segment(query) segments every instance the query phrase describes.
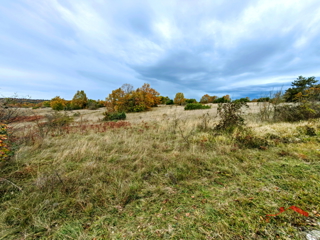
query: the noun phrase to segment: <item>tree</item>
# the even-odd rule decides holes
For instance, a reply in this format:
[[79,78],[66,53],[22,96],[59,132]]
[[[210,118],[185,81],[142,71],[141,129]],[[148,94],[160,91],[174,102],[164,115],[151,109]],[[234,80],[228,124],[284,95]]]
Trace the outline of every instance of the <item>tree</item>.
[[185,102],[188,103],[197,103],[196,99],[185,99]]
[[240,102],[250,102],[250,101],[249,97],[245,97],[247,98],[242,98],[231,101],[233,102],[237,102],[235,103]]
[[287,102],[291,102],[298,101],[298,100],[301,96],[305,94],[305,91],[311,88],[315,87],[315,84],[319,81],[314,79],[316,78],[314,77],[310,77],[306,78],[302,76],[299,76],[298,78],[291,83],[292,88],[287,89],[284,95],[284,97]]
[[136,90],[142,92],[143,100],[146,106],[146,110],[152,109],[150,108],[152,107],[157,107],[160,102],[160,97],[159,99],[160,94],[154,89],[149,86],[151,85],[146,83],[141,87]]
[[204,94],[200,100],[200,103],[212,103],[219,97],[215,96],[211,96],[207,94],[205,94],[205,96]]
[[106,97],[106,106],[107,110],[111,112],[114,111],[123,112],[125,109],[125,104],[124,106],[125,100],[124,102],[125,93],[121,88],[117,88],[119,89],[113,90],[111,94],[110,93],[107,99]]
[[135,88],[130,84],[126,84],[128,83],[124,84],[121,86],[122,91],[126,94],[129,94],[133,92],[133,88]]
[[114,111],[119,112],[138,112],[148,110],[152,107],[156,107],[160,103],[160,99],[159,94],[156,90],[150,87],[150,84],[145,83],[142,87],[137,89],[138,90],[133,90],[133,87],[129,84],[125,84],[120,88],[112,91],[106,99],[106,106],[108,111],[110,112]]
[[174,99],[174,103],[178,105],[182,105],[185,101],[184,94],[182,93],[177,93]]
[[215,99],[215,101],[213,102],[218,103],[226,103],[231,102],[230,96],[228,95],[226,95],[220,98]]
[[162,104],[166,104],[169,100],[170,102],[170,98],[167,96],[165,97],[163,96],[158,97],[160,98],[160,103]]
[[88,99],[84,91],[83,90],[79,91],[79,89],[76,94],[74,96],[71,103],[73,109],[82,109],[86,108],[88,103]]

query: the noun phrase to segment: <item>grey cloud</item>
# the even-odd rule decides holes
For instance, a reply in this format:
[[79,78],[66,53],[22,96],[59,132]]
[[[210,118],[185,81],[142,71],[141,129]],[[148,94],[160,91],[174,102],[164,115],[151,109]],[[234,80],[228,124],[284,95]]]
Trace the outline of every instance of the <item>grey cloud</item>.
[[[25,84],[16,84],[27,81],[39,91],[51,93],[52,88],[63,94],[73,95],[76,87],[90,91],[93,97],[104,98],[109,92],[127,82],[138,87],[144,82],[152,83],[161,94],[166,95],[181,91],[188,92],[190,99],[207,93],[216,95],[229,93],[233,96],[256,96],[284,82],[292,82],[298,75],[313,76],[320,76],[319,66],[320,62],[319,26],[320,22],[316,8],[317,0],[301,3],[293,3],[280,9],[273,8],[275,3],[251,0],[239,1],[187,1],[183,0],[139,1],[123,0],[119,2],[108,0],[49,0],[44,2],[21,0],[14,1],[4,0],[0,8],[0,67],[25,72],[40,73],[35,76],[43,76],[43,85],[39,84],[40,79],[21,78],[9,73],[6,79],[10,79],[11,83],[3,84],[4,78],[0,80],[6,91],[13,88],[30,91]],[[245,13],[252,8],[259,12],[248,16],[247,22],[243,20]],[[65,90],[61,91],[60,85],[67,86]]]

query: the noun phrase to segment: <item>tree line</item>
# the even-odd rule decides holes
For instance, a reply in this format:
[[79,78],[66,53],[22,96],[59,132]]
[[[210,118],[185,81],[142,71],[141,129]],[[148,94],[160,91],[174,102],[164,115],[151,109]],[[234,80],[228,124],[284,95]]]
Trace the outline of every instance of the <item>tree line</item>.
[[[7,107],[15,106],[16,107],[31,107],[35,108],[44,107],[50,107],[55,110],[96,109],[102,107],[106,107],[108,112],[138,112],[150,110],[152,107],[156,107],[160,104],[173,105],[184,105],[194,103],[199,103],[203,104],[214,103],[243,102],[270,102],[274,101],[272,96],[268,97],[263,97],[252,100],[248,97],[232,100],[228,94],[221,97],[215,96],[211,96],[208,94],[203,95],[198,102],[196,99],[187,99],[182,92],[177,92],[173,100],[166,96],[167,97],[161,96],[159,92],[152,88],[151,88],[150,84],[145,83],[142,87],[136,89],[130,84],[124,84],[119,88],[112,91],[105,100],[97,100],[89,99],[83,90],[78,90],[75,94],[72,100],[66,100],[58,96],[55,97],[47,101],[41,100],[43,101],[8,101],[4,105]],[[291,87],[286,90],[280,97],[282,102],[297,102],[307,98],[311,98],[318,101],[320,100],[320,85],[314,77],[307,77],[300,76],[291,83]]]

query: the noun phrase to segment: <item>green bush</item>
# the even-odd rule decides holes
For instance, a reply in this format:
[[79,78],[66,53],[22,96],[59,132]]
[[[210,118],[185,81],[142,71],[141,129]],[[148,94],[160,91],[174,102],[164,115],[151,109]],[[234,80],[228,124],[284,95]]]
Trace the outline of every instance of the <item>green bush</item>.
[[174,103],[175,102],[171,99],[167,101],[166,104],[167,105],[173,105]]
[[57,128],[69,125],[73,120],[74,119],[66,114],[63,114],[56,112],[51,114],[46,115],[47,123],[54,128]]
[[188,103],[197,103],[197,100],[195,99],[186,99],[185,102]]
[[97,101],[90,99],[89,99],[87,104],[87,108],[90,110],[95,110],[99,108],[99,105]]
[[126,114],[123,112],[105,112],[104,115],[105,117],[102,119],[105,121],[122,120],[126,119]]
[[207,105],[203,105],[200,103],[188,103],[185,107],[184,109],[186,110],[190,110],[203,109],[209,109],[212,107]]

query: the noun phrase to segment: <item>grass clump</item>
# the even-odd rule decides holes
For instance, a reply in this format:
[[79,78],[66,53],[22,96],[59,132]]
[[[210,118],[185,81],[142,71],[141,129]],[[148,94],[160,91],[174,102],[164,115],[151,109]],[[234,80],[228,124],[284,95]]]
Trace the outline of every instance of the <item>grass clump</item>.
[[212,107],[208,105],[204,105],[200,103],[187,103],[184,109],[185,110],[189,110],[204,109],[209,109]]

